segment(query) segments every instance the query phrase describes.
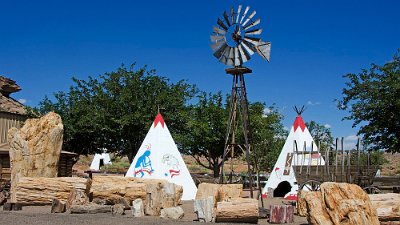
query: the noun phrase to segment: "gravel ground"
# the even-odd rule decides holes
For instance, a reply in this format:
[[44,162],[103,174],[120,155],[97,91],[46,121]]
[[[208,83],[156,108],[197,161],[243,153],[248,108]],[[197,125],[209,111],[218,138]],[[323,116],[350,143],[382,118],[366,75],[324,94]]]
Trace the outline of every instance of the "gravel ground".
[[[164,219],[157,217],[152,217],[148,216],[140,218],[133,218],[129,210],[125,211],[127,215],[119,216],[113,216],[110,214],[51,214],[50,212],[51,206],[24,206],[22,211],[17,211],[9,212],[0,210],[0,224],[32,225],[92,225],[105,225],[116,224],[121,225],[125,224],[162,225],[174,224],[199,225],[199,222],[195,221],[196,217],[193,211],[193,201],[184,201],[181,206],[185,210],[185,215],[183,219],[176,221],[177,220]],[[282,198],[266,199],[266,208],[270,204],[282,204]],[[306,218],[295,216],[295,222],[291,224],[294,225],[307,224]],[[258,224],[269,224],[266,219],[260,219]],[[217,223],[222,224],[226,223]]]

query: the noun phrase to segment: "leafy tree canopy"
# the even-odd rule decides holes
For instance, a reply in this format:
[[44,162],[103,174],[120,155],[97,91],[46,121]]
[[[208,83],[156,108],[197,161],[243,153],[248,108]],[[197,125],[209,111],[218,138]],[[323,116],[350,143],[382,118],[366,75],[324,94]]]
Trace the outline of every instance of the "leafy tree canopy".
[[400,152],[400,60],[400,49],[391,61],[381,66],[373,64],[369,70],[363,69],[361,73],[355,74],[351,73],[343,76],[348,79],[346,86],[342,91],[343,97],[338,103],[339,109],[348,111],[351,114],[343,119],[354,120],[353,127],[360,125],[359,135],[363,135],[366,142],[371,144],[372,148],[377,149],[395,152]]
[[276,109],[275,105],[270,106],[266,108],[265,104],[259,103],[261,102],[257,102],[250,105],[250,119],[252,131],[253,150],[252,152],[253,158],[258,166],[258,169],[264,171],[270,171],[273,167],[278,158],[286,139],[288,134],[283,125],[283,115]]
[[73,83],[68,92],[56,92],[54,101],[46,97],[40,104],[37,110],[42,114],[53,111],[61,115],[64,125],[64,149],[70,151],[86,154],[97,152],[104,148],[111,152],[127,155],[131,161],[139,148],[157,112],[159,106],[165,109],[163,115],[168,121],[168,125],[172,132],[178,135],[187,132],[185,124],[188,118],[188,101],[195,95],[195,87],[188,84],[184,81],[180,81],[175,84],[169,83],[168,79],[156,75],[155,70],[149,70],[145,67],[134,70],[134,63],[129,70],[122,66],[113,72],[102,75],[97,78],[91,77],[84,81],[73,77]]
[[306,125],[308,129],[316,144],[319,145],[321,151],[324,151],[328,149],[333,146],[333,139],[330,128],[318,123],[314,121],[309,121],[311,122],[306,122]]

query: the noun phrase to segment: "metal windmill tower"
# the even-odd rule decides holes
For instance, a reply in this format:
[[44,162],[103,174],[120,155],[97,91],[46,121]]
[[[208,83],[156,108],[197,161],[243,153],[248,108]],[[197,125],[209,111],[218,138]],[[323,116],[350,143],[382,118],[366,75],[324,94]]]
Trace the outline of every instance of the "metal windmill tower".
[[[250,157],[251,145],[251,136],[249,115],[248,108],[248,103],[244,75],[252,72],[252,70],[242,65],[247,62],[254,53],[256,52],[263,58],[269,62],[271,45],[271,42],[264,42],[259,38],[263,29],[259,27],[260,19],[254,19],[256,12],[254,9],[250,14],[250,6],[244,8],[240,4],[236,11],[232,6],[229,12],[224,11],[222,19],[218,18],[217,22],[218,26],[213,26],[213,34],[211,38],[212,43],[211,47],[214,52],[214,56],[221,62],[232,67],[225,69],[226,73],[232,75],[233,80],[232,85],[228,123],[226,134],[224,152],[222,162],[220,183],[224,183],[224,161],[230,152],[232,158],[236,149],[242,149],[245,153],[248,166],[248,173],[250,181],[250,185],[251,197],[253,197],[253,187],[252,169]],[[244,143],[239,143],[237,132],[238,125],[240,120],[243,131],[243,139]]]

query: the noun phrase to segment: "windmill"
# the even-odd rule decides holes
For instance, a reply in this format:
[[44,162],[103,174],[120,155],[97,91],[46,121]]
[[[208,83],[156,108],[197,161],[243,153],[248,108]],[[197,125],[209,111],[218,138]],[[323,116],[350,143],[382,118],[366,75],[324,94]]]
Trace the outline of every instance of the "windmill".
[[[213,34],[210,38],[212,43],[211,47],[214,53],[214,55],[220,62],[232,67],[225,69],[226,73],[233,76],[228,123],[226,135],[224,152],[222,161],[220,182],[224,183],[224,162],[228,154],[231,153],[231,159],[234,154],[235,148],[241,149],[245,152],[248,165],[248,171],[250,186],[250,193],[253,198],[253,182],[250,156],[251,144],[251,136],[247,96],[244,75],[252,72],[252,70],[242,65],[247,62],[256,51],[262,57],[269,62],[270,57],[271,43],[262,41],[260,37],[262,30],[260,27],[260,19],[255,19],[256,11],[251,11],[249,6],[244,8],[240,4],[236,11],[232,6],[227,14],[225,10],[222,17],[217,19],[217,26],[213,26]],[[239,144],[237,140],[237,128],[240,115],[241,118],[244,143]]]

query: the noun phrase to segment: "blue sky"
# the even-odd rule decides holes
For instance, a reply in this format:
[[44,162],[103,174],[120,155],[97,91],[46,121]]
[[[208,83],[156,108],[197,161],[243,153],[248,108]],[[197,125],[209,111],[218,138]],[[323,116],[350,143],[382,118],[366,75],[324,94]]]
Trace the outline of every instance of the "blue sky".
[[218,17],[232,5],[243,4],[257,10],[257,17],[261,18],[262,36],[263,40],[272,42],[271,62],[267,63],[256,54],[245,65],[253,70],[253,74],[246,77],[249,101],[263,101],[268,105],[275,103],[285,118],[284,125],[290,127],[296,115],[292,109],[294,105],[306,105],[307,109],[303,115],[305,121],[315,120],[320,123],[329,125],[335,137],[342,136],[351,138],[358,129],[351,129],[351,121],[340,121],[347,113],[337,110],[334,98],[340,98],[345,81],[341,75],[358,72],[363,68],[369,68],[371,63],[382,64],[389,61],[400,45],[400,1],[244,1],[216,1],[206,0],[201,1],[2,1],[0,9],[0,75],[14,79],[24,89],[12,97],[26,101],[26,105],[35,106],[46,95],[51,96],[54,92],[67,89],[72,84],[71,77],[75,76],[82,79],[115,70],[123,63],[127,65],[136,62],[138,66],[146,65],[157,70],[158,74],[170,78],[173,83],[183,78],[196,85],[202,90],[215,92],[221,90],[225,93],[230,92],[231,78],[223,72],[226,66],[218,62],[212,55],[209,37]]

